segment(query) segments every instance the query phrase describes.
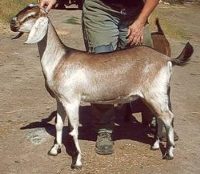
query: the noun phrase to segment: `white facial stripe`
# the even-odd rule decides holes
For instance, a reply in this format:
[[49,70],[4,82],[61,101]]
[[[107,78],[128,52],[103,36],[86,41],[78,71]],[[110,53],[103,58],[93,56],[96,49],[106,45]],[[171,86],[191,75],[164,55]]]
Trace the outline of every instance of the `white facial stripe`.
[[27,6],[32,7],[38,6],[35,4],[30,4]]
[[29,20],[23,23],[20,27],[20,31],[23,32],[30,32],[31,29],[35,22],[33,19],[31,20]]
[[13,17],[12,19],[13,21],[17,21],[17,17]]
[[31,16],[33,16],[37,13],[33,11],[34,12],[31,12],[24,16],[24,17],[20,20],[24,22],[25,20],[26,19],[30,17]]

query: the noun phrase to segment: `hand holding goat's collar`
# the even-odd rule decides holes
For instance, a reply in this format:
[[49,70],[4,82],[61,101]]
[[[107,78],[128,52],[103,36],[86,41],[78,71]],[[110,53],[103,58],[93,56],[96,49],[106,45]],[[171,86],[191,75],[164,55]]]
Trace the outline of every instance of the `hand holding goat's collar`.
[[46,16],[47,16],[49,11],[45,8],[40,7],[41,12]]
[[27,6],[32,7],[39,7],[42,13],[46,15],[47,17],[48,13],[48,10],[47,9],[42,7],[38,4],[30,4]]

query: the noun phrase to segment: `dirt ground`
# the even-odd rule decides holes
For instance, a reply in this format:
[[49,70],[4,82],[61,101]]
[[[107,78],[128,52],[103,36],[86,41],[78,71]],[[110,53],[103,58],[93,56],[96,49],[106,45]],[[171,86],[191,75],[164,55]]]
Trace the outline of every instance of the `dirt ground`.
[[[67,122],[64,129],[62,153],[55,157],[46,155],[53,143],[55,135],[54,123],[55,108],[55,102],[45,90],[38,53],[36,45],[23,45],[27,35],[17,40],[11,40],[11,37],[16,35],[10,32],[0,34],[0,97],[1,101],[0,110],[0,174],[62,174],[70,173],[74,174],[78,173],[83,174],[104,174],[108,173],[123,174],[148,174],[152,173],[159,174],[200,174],[200,135],[200,61],[200,7],[192,5],[183,6],[172,6],[161,5],[158,10],[161,22],[167,19],[170,21],[172,26],[182,28],[185,34],[180,38],[176,38],[168,36],[172,49],[173,58],[178,55],[186,42],[189,40],[194,48],[194,53],[190,62],[186,67],[175,67],[171,85],[172,87],[172,100],[173,110],[175,114],[175,128],[180,138],[176,143],[175,156],[174,160],[168,161],[162,159],[162,151],[151,151],[152,138],[147,136],[145,131],[140,124],[131,121],[127,123],[123,122],[123,118],[118,115],[113,137],[115,141],[114,149],[115,154],[107,156],[101,156],[96,154],[94,149],[96,136],[92,128],[90,109],[88,106],[82,107],[80,112],[81,118],[80,134],[79,138],[83,156],[83,168],[78,171],[73,171],[70,167],[72,160],[73,148],[67,132]],[[81,10],[53,10],[50,15],[53,22],[63,42],[69,46],[84,50],[80,24]]]

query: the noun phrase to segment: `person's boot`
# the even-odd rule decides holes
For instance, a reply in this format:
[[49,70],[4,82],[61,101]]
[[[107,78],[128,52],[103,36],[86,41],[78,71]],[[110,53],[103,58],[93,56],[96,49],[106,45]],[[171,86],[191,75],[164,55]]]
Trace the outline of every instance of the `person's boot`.
[[96,148],[95,150],[97,154],[104,155],[109,155],[113,153],[113,142],[111,137],[111,133],[107,132],[100,132],[99,134],[98,132],[96,144]]

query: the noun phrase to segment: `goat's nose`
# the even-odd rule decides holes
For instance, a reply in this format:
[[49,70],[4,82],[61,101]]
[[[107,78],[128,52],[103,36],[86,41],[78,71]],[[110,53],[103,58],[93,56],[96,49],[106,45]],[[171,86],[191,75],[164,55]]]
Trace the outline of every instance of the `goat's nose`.
[[17,22],[18,24],[17,19],[16,17],[13,17],[10,22],[10,27],[12,31],[17,31],[18,29],[18,25]]
[[17,22],[17,18],[15,17],[13,17],[10,22],[11,25],[15,25]]

